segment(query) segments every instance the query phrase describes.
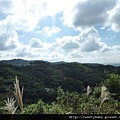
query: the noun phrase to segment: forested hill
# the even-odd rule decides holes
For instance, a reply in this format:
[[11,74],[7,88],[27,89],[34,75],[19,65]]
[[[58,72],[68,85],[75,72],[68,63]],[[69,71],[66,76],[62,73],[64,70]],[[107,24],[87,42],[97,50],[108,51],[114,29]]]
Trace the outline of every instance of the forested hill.
[[0,62],[7,64],[19,66],[25,65],[23,66],[28,65],[30,65],[28,64],[32,61],[29,61],[21,59],[14,59],[10,60],[3,60]]
[[15,75],[16,77],[17,75],[20,82],[20,87],[24,86],[24,93],[23,100],[25,104],[29,103],[33,103],[40,99],[41,99],[46,102],[50,102],[56,99],[57,93],[56,89],[60,86],[66,91],[76,92],[83,93],[87,85],[90,85],[92,88],[106,79],[106,76],[105,71],[107,70],[112,73],[115,72],[119,74],[120,74],[120,67],[110,66],[112,65],[92,64],[83,64],[75,62],[70,63],[62,62],[57,62],[55,63],[43,61],[25,61],[20,59],[18,60],[4,61],[0,61],[0,102],[4,100],[7,96],[13,95],[13,83],[15,79]]

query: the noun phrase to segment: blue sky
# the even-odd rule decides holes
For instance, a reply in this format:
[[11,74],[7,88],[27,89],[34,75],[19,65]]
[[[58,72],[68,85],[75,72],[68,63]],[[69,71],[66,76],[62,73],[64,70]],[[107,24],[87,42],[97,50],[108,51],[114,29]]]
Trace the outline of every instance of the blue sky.
[[60,61],[72,62],[89,63],[119,63],[120,55],[120,0],[70,0],[72,1],[66,0],[62,0],[58,1],[54,0],[0,0],[0,60],[18,59],[17,58],[28,60],[43,60],[55,62]]

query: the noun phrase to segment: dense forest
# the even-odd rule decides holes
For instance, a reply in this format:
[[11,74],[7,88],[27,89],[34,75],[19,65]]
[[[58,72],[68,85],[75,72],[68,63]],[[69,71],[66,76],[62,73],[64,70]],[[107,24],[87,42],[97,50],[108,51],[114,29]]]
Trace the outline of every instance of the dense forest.
[[[99,109],[98,113],[113,113],[116,109],[117,113],[120,113],[120,92],[119,94],[120,88],[119,89],[120,81],[120,68],[119,66],[117,67],[110,65],[95,64],[85,63],[84,64],[75,62],[68,63],[66,62],[58,62],[54,63],[45,61],[28,61],[18,60],[14,60],[12,61],[0,61],[0,105],[1,109],[5,105],[4,100],[8,97],[14,96],[13,92],[14,90],[14,86],[13,84],[15,80],[16,75],[20,83],[20,88],[21,90],[23,86],[24,87],[23,92],[23,97],[24,109],[22,112],[25,114],[51,113],[59,113],[64,114],[68,112],[75,113],[81,113],[83,112],[87,114],[91,113],[95,113],[96,109]],[[100,98],[101,90],[102,87],[108,90],[111,96],[106,105],[102,106],[101,107],[101,102]],[[91,91],[88,98],[87,89],[88,87],[92,92]],[[0,109],[0,113],[5,113],[5,111],[1,110]],[[114,110],[113,107],[114,105],[116,105]],[[102,107],[104,107],[104,111],[103,112]],[[56,109],[52,108],[56,106]]]

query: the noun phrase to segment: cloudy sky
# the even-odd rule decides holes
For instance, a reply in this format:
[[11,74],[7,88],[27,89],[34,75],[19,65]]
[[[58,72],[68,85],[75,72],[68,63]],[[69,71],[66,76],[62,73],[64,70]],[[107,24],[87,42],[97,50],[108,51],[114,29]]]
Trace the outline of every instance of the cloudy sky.
[[83,63],[87,62],[88,63],[119,63],[120,57],[120,0],[0,0],[0,60],[6,60],[11,59],[18,58],[26,60],[34,60],[59,61],[65,61],[70,62],[74,61]]

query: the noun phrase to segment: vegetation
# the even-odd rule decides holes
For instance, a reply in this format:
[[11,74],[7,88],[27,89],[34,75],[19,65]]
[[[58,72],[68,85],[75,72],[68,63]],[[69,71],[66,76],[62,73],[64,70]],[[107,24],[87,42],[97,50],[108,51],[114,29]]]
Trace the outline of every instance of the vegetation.
[[[120,95],[119,91],[120,91],[119,87],[120,83],[119,67],[107,66],[97,64],[97,65],[73,63],[52,63],[40,61],[35,61],[37,62],[33,62],[26,66],[20,66],[8,65],[0,62],[0,91],[1,98],[0,99],[0,109],[1,107],[0,113],[5,114],[5,113],[14,114],[14,113],[21,114],[120,114]],[[14,81],[14,76],[18,76],[18,80],[17,77]],[[24,95],[23,92],[23,87],[24,85]],[[109,70],[109,73],[106,71]],[[20,86],[19,84],[20,81]]]
[[[120,102],[117,100],[115,100],[109,96],[108,98],[108,91],[106,91],[106,87],[104,86],[100,87],[95,87],[95,89],[91,95],[87,96],[87,93],[85,93],[81,94],[81,95],[76,92],[71,92],[73,93],[68,92],[64,92],[62,88],[60,87],[58,87],[58,95],[55,101],[49,104],[44,103],[43,101],[39,100],[38,103],[29,105],[23,109],[23,114],[117,114],[120,110]],[[101,94],[101,95],[102,96],[97,96],[100,92]],[[101,89],[103,89],[102,92],[102,94],[101,91]]]

